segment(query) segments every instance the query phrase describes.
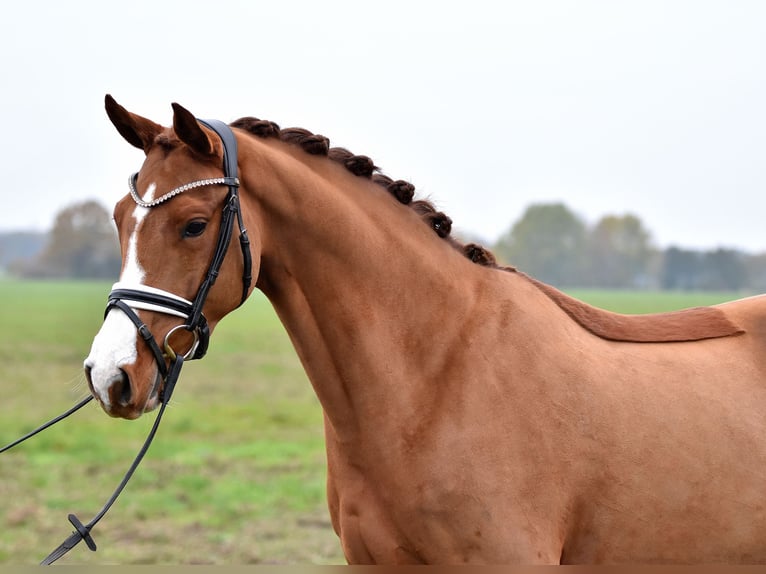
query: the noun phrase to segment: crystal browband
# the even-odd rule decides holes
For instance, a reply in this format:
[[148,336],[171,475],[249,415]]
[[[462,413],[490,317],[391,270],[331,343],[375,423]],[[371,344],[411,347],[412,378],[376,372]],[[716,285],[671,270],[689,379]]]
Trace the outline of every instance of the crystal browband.
[[239,186],[239,180],[235,177],[222,177],[199,180],[188,183],[178,187],[166,193],[158,198],[148,202],[143,201],[139,195],[136,188],[136,184],[138,173],[134,173],[129,178],[129,188],[130,194],[137,205],[146,208],[154,207],[186,191],[196,188],[211,185],[216,185]]

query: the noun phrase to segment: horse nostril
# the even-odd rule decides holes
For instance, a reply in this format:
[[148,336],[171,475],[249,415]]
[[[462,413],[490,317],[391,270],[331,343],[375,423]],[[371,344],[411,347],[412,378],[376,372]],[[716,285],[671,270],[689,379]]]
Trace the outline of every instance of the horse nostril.
[[120,369],[119,374],[111,378],[109,387],[111,396],[117,399],[117,403],[121,406],[125,407],[129,406],[131,400],[132,394],[130,382],[128,375],[124,370]]

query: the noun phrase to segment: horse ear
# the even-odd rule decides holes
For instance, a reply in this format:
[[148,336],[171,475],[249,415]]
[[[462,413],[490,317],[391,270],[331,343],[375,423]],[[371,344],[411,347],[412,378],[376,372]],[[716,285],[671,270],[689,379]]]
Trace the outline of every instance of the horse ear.
[[105,106],[107,114],[113,124],[121,135],[132,145],[147,152],[157,135],[163,130],[162,126],[152,121],[127,111],[126,109],[117,103],[111,95],[107,94],[105,97]]
[[193,114],[178,104],[174,102],[172,105],[174,112],[173,128],[179,139],[201,155],[212,155],[215,150],[214,145],[207,133],[202,127],[196,119]]

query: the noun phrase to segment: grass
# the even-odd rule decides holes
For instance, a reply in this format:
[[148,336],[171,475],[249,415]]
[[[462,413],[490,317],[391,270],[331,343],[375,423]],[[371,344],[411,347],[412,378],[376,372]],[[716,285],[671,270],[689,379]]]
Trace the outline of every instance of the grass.
[[[258,295],[219,325],[206,360],[187,364],[155,442],[121,498],[93,531],[100,551],[91,554],[82,544],[59,561],[64,564],[113,563],[342,563],[342,555],[326,511],[323,433],[320,407],[285,333],[267,301]],[[131,422],[107,418],[93,403],[69,419],[0,457],[0,563],[36,564],[71,532],[66,515],[73,511],[85,523],[101,508],[127,469],[153,423],[153,414]],[[80,366],[101,323],[108,283],[1,282],[0,287],[0,377],[3,401],[0,422],[0,444],[6,443],[63,410],[88,392]]]
[[[58,562],[64,564],[152,564],[343,563],[339,543],[330,525],[325,500],[325,465],[321,409],[282,327],[267,301],[256,293],[246,305],[219,324],[206,359],[187,364],[154,444],[120,499],[93,532],[100,550],[92,554],[81,544]],[[92,403],[71,418],[0,457],[0,564],[36,564],[72,531],[66,517],[72,511],[85,523],[99,510],[125,472],[153,423],[153,414],[130,422],[107,417]],[[80,366],[101,323],[108,284],[91,282],[0,282],[0,446],[58,414],[88,392]],[[732,293],[695,294],[595,291],[579,291],[571,293],[596,305],[622,312],[649,312],[722,302],[736,297]]]

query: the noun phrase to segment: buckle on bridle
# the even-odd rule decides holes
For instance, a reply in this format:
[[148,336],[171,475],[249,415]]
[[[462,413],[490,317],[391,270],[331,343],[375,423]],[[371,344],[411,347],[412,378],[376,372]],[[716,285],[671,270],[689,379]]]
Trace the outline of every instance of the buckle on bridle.
[[185,361],[194,358],[200,343],[199,328],[191,329],[186,325],[179,325],[169,330],[165,336],[163,343],[163,349],[166,356],[172,361],[176,361],[177,354],[170,344],[170,339],[173,334],[179,330],[183,329],[193,334],[194,340],[189,350],[184,354],[182,356]]
[[[184,360],[199,359],[205,355],[209,342],[209,328],[205,317],[195,309],[195,304],[172,293],[151,286],[116,283],[110,295],[106,311],[113,307],[119,307],[134,324],[143,339],[150,347],[161,371],[165,376],[165,359],[174,360],[179,355],[171,345],[171,336],[182,328],[192,333],[194,339],[190,349],[181,356]],[[182,318],[185,322],[170,329],[165,336],[161,348],[148,328],[138,316],[136,311],[141,309],[161,313]]]

